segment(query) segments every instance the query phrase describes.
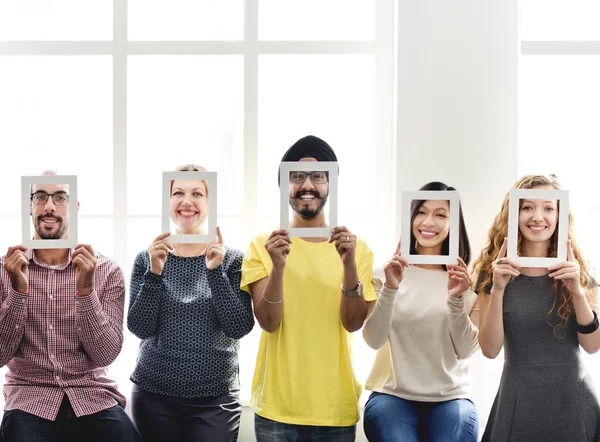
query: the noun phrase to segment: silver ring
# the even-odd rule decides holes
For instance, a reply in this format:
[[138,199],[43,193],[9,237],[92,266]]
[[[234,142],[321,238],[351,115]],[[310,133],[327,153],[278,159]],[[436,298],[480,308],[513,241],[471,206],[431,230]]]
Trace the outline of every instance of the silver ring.
[[349,240],[349,236],[346,236],[346,242],[347,242],[351,241]]
[[158,245],[156,244],[154,244],[154,248],[157,249],[158,249]]

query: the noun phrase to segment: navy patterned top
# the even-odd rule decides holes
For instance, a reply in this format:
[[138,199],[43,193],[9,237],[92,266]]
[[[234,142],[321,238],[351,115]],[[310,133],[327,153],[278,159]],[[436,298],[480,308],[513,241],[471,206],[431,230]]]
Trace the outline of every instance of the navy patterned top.
[[130,289],[130,300],[127,322],[128,329],[141,339],[138,358],[131,380],[142,389],[154,393],[183,398],[218,396],[239,390],[238,340],[252,330],[254,322],[250,295],[240,290],[241,268],[243,257],[242,252],[228,248],[222,264],[214,270],[207,269],[204,255],[196,257],[181,257],[169,254],[161,276],[150,272],[149,252],[143,251],[137,255],[133,268]]

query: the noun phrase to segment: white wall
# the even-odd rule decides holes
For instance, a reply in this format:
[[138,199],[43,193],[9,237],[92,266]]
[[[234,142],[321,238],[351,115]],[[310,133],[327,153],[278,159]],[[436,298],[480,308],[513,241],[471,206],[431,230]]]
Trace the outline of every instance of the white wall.
[[[484,245],[487,232],[506,192],[517,177],[518,0],[398,0],[398,18],[397,147],[397,190],[416,190],[428,181],[442,181],[457,188],[460,193],[473,252],[476,257]],[[494,361],[485,360],[480,354],[472,361],[473,397],[480,412],[480,424],[485,422],[495,394],[501,370],[502,354]],[[398,199],[397,230],[399,234],[401,204]]]

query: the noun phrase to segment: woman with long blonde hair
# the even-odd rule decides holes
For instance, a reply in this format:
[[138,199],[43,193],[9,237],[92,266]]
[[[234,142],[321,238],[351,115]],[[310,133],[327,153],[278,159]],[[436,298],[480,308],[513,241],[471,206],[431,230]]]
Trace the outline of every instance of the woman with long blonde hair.
[[[596,353],[600,348],[600,332],[598,328],[598,285],[574,239],[571,209],[559,207],[558,202],[541,199],[524,199],[519,202],[518,231],[518,255],[530,257],[556,257],[558,245],[558,210],[569,210],[567,261],[544,268],[526,268],[506,257],[507,244],[509,195],[508,192],[489,232],[488,244],[474,264],[474,270],[478,277],[475,289],[480,299],[480,322],[479,341],[482,352],[488,358],[495,358],[504,345],[505,362],[499,389],[491,411],[482,441],[546,441],[595,442],[600,441],[600,398],[581,361],[580,346],[588,353]],[[527,175],[516,182],[513,187],[519,189],[540,189],[559,190],[560,186],[555,176]]]

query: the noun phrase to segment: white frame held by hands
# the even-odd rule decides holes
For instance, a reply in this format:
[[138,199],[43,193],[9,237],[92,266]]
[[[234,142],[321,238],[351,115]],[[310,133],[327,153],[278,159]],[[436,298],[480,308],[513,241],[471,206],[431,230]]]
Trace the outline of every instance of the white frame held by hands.
[[[282,162],[279,169],[280,179],[280,229],[288,231],[290,237],[331,237],[331,230],[337,226],[338,218],[338,182],[339,166],[337,162],[301,162]],[[329,222],[329,226],[322,228],[291,228],[289,225],[289,177],[291,171],[302,171],[306,172],[315,171],[328,171],[329,194],[328,197]]]
[[[405,258],[409,264],[458,265],[459,239],[459,195],[457,191],[402,191],[402,213],[401,256]],[[412,228],[411,217],[411,203],[415,200],[445,200],[449,201],[450,216],[449,241],[449,255],[426,255],[410,254],[410,241]]]
[[[77,245],[78,233],[78,210],[77,179],[77,175],[61,175],[45,176],[21,176],[21,210],[22,232],[22,244],[29,249],[59,249],[72,248]],[[33,239],[31,228],[31,216],[30,212],[31,196],[30,190],[32,185],[44,184],[69,185],[69,227],[67,231],[68,239],[43,239],[37,240]]]
[[177,244],[183,243],[190,244],[205,244],[209,242],[218,240],[216,231],[217,223],[217,172],[180,171],[176,172],[169,172],[163,172],[163,185],[162,212],[161,216],[162,224],[162,233],[170,232],[170,201],[171,181],[178,180],[183,180],[187,181],[196,180],[200,180],[207,181],[209,194],[208,201],[208,230],[207,234],[173,234],[168,237],[169,242]]
[[[523,267],[529,267],[544,268],[567,260],[568,221],[569,207],[569,190],[522,189],[511,189],[509,193],[508,245],[507,248],[507,258],[514,261]],[[552,258],[544,257],[524,257],[518,256],[517,248],[519,229],[519,202],[524,199],[543,200],[557,200],[559,209],[558,228],[558,244],[557,257]]]

